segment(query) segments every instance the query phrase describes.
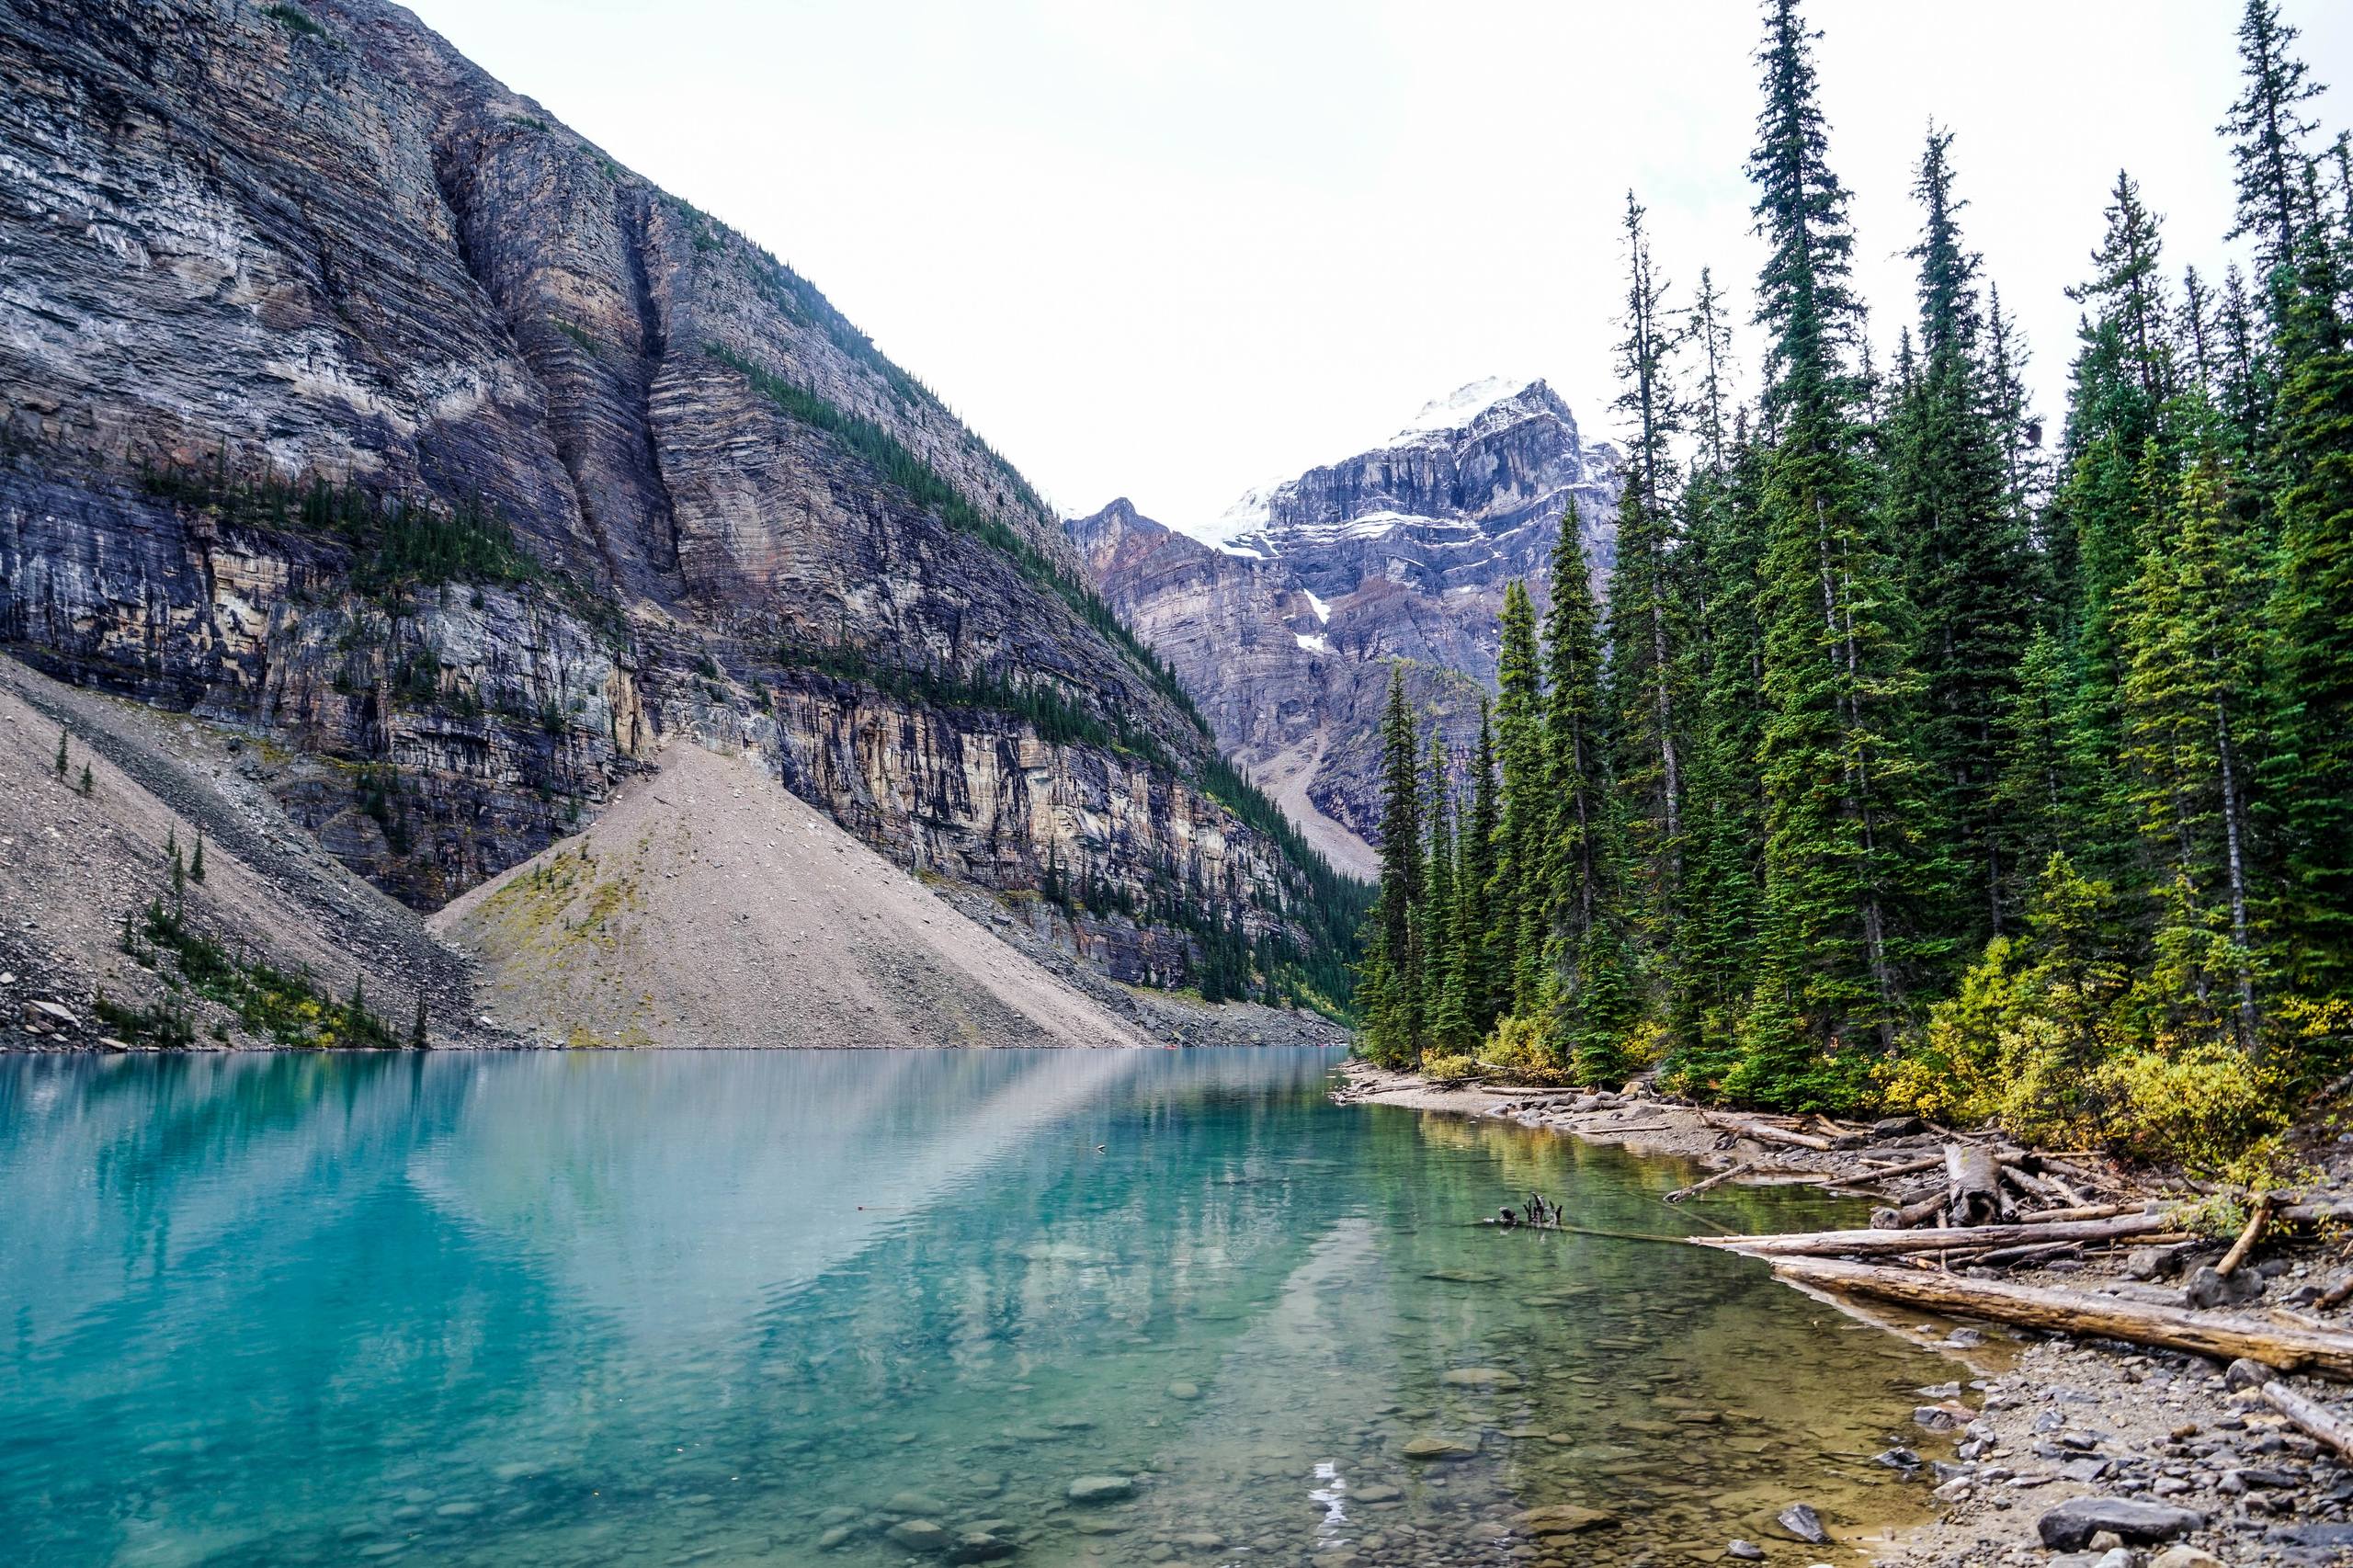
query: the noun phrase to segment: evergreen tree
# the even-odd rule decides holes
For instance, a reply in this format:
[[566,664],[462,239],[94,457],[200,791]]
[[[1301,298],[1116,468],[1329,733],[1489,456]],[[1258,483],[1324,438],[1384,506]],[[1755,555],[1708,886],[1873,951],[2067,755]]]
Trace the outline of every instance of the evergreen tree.
[[2308,291],[2296,302],[2295,354],[2277,402],[2278,578],[2269,615],[2277,642],[2272,754],[2268,760],[2268,813],[2276,816],[2285,880],[2280,899],[2287,973],[2293,983],[2332,995],[2353,990],[2353,347],[2332,301]]
[[1380,891],[1374,915],[1375,930],[1359,978],[1368,1045],[1375,1059],[1396,1066],[1418,1061],[1424,1043],[1420,958],[1415,929],[1415,913],[1422,901],[1421,831],[1422,817],[1416,724],[1405,698],[1402,667],[1392,667],[1386,710],[1381,729],[1383,792]]
[[2157,997],[2170,1027],[2256,1049],[2257,1023],[2247,848],[2247,767],[2259,675],[2263,581],[2260,561],[2233,523],[2220,456],[2210,448],[2185,477],[2165,536],[2152,540],[2130,598],[2124,753],[2137,819],[2152,864],[2158,868]]
[[2300,117],[2300,107],[2321,95],[2321,85],[2307,80],[2306,67],[2290,51],[2299,30],[2280,21],[2277,0],[2247,0],[2238,34],[2245,88],[2218,131],[2230,140],[2237,189],[2237,220],[2227,238],[2252,236],[2266,270],[2288,266],[2306,225],[2307,210],[2302,199],[2307,161],[2301,148],[2316,123]]
[[1764,470],[1765,556],[1760,588],[1767,721],[1759,751],[1766,801],[1765,920],[1756,1001],[1749,1018],[1751,1047],[1730,1087],[1744,1096],[1772,1103],[1822,1103],[1849,1096],[1859,1063],[1839,1059],[1848,1046],[1891,1047],[1906,1008],[1906,966],[1920,949],[1900,928],[1912,864],[1919,770],[1904,724],[1913,686],[1901,666],[1901,587],[1874,521],[1852,413],[1865,387],[1846,362],[1859,335],[1859,312],[1847,282],[1852,244],[1846,191],[1829,170],[1811,43],[1793,0],[1770,0],[1765,48],[1766,101],[1749,168],[1759,191],[1755,215],[1770,254],[1759,279],[1759,321],[1769,330],[1765,402],[1778,437]]
[[1544,629],[1546,773],[1552,809],[1545,909],[1546,952],[1544,1009],[1554,1051],[1586,1083],[1616,1085],[1626,1075],[1625,1036],[1640,1012],[1630,949],[1617,795],[1608,769],[1608,706],[1599,627],[1571,508],[1552,563],[1552,600]]
[[425,998],[421,990],[416,996],[414,1018],[409,1042],[411,1049],[423,1050],[428,1047],[427,1017]]
[[199,885],[205,881],[204,848],[204,836],[199,826],[188,872],[189,879]]
[[[1508,994],[1507,1011],[1526,1016],[1536,1007],[1542,977],[1545,903],[1544,868],[1549,854],[1544,833],[1552,816],[1544,788],[1544,720],[1534,612],[1524,582],[1507,584],[1501,619],[1496,713],[1501,788],[1496,884],[1492,899],[1496,962]],[[1574,514],[1563,523],[1563,535],[1574,540]]]
[[1949,157],[1951,134],[1931,129],[1913,188],[1925,211],[1922,237],[1910,253],[1919,265],[1919,360],[1895,417],[1888,486],[1893,536],[1908,543],[1907,587],[1920,621],[1915,665],[1926,691],[1921,752],[1937,777],[1941,818],[1953,835],[1949,855],[1957,894],[1958,935],[1971,950],[2002,930],[2005,846],[1995,801],[1997,770],[1995,729],[2015,689],[2015,668],[2030,614],[2024,519],[2013,505],[2012,485],[1996,412],[2006,392],[1981,360],[1984,329],[1977,291],[1978,257],[1961,244]]
[[78,793],[86,798],[94,793],[94,780],[90,766],[85,762],[83,766],[77,787]]
[[1643,907],[1629,913],[1643,939],[1654,948],[1664,945],[1675,921],[1682,848],[1682,724],[1686,710],[1678,657],[1688,632],[1682,621],[1684,604],[1669,438],[1683,427],[1682,409],[1671,375],[1672,337],[1663,313],[1665,283],[1654,269],[1642,210],[1630,193],[1624,223],[1631,268],[1617,364],[1624,391],[1612,406],[1633,422],[1634,437],[1630,471],[1620,494],[1616,566],[1608,586],[1609,726],[1616,745],[1616,780],[1630,852],[1638,864],[1627,892]]
[[1457,966],[1462,976],[1463,1006],[1469,1031],[1483,1040],[1508,1007],[1509,979],[1497,964],[1493,916],[1498,876],[1497,849],[1501,818],[1497,761],[1489,705],[1483,696],[1469,790],[1470,811],[1461,835],[1461,867],[1458,878],[1455,944]]
[[68,767],[68,751],[67,732],[62,727],[54,759],[54,775],[60,779],[64,779]]
[[1461,954],[1456,941],[1460,910],[1457,885],[1459,850],[1453,817],[1451,783],[1441,728],[1431,724],[1427,767],[1428,833],[1425,856],[1426,871],[1421,926],[1430,1049],[1446,1053],[1470,1053],[1480,1040],[1471,1026]]

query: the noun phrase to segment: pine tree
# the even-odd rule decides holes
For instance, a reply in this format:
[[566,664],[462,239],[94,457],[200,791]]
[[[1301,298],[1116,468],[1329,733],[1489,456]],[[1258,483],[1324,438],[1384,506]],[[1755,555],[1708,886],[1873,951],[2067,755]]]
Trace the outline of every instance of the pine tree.
[[2353,991],[2353,345],[2331,301],[2308,290],[2299,299],[2292,344],[2298,351],[2279,393],[2273,472],[2281,477],[2275,499],[2279,537],[2277,585],[2268,613],[2277,639],[2276,712],[2267,772],[2269,813],[2276,816],[2285,880],[2280,899],[2286,969],[2291,983],[2330,995]]
[[427,1018],[426,1006],[424,995],[420,990],[415,999],[415,1013],[409,1042],[411,1049],[424,1051],[428,1045]]
[[2246,793],[2261,654],[2262,573],[2233,519],[2220,456],[2210,448],[2185,476],[2165,536],[2153,540],[2130,596],[2124,752],[2133,802],[2162,907],[2155,941],[2160,1001],[2174,1027],[2256,1048],[2258,1022],[2246,838],[2250,815]]
[[2302,194],[2307,163],[2301,145],[2316,123],[2300,117],[2300,107],[2321,95],[2321,85],[2308,81],[2304,65],[2290,52],[2299,30],[2281,22],[2276,0],[2247,0],[2238,34],[2245,88],[2218,131],[2230,140],[2237,188],[2237,221],[2227,237],[2253,236],[2266,270],[2288,266],[2307,222]]
[[2093,252],[2094,276],[2087,283],[2069,290],[2069,298],[2092,305],[2098,320],[2114,324],[2129,363],[2150,409],[2159,409],[2173,393],[2175,369],[2161,270],[2162,245],[2159,219],[2143,204],[2137,184],[2120,169],[2105,212],[2108,226],[2100,245]]
[[1456,941],[1460,910],[1457,885],[1459,850],[1453,817],[1451,783],[1441,728],[1431,724],[1426,790],[1429,805],[1421,930],[1430,1049],[1443,1053],[1464,1054],[1474,1051],[1480,1040],[1471,1026],[1461,954]]
[[1630,914],[1646,943],[1663,947],[1675,922],[1681,871],[1685,694],[1679,687],[1679,654],[1688,637],[1673,489],[1675,471],[1667,443],[1685,423],[1668,360],[1675,344],[1662,311],[1666,285],[1653,267],[1642,209],[1629,194],[1624,225],[1631,267],[1622,324],[1629,335],[1618,345],[1618,369],[1624,391],[1612,406],[1633,422],[1634,435],[1630,472],[1620,491],[1616,567],[1608,584],[1608,726],[1616,746],[1616,779],[1630,852],[1638,863],[1629,892],[1643,907]]
[[1901,588],[1871,517],[1852,412],[1865,387],[1845,360],[1859,338],[1859,312],[1847,283],[1852,243],[1846,191],[1829,170],[1810,40],[1791,0],[1770,0],[1765,49],[1766,104],[1749,168],[1760,192],[1755,212],[1770,254],[1759,278],[1760,321],[1771,332],[1765,404],[1778,437],[1764,468],[1766,548],[1760,590],[1767,722],[1759,751],[1766,797],[1765,928],[1749,1052],[1731,1085],[1738,1095],[1771,1103],[1818,1103],[1846,1096],[1858,1063],[1835,1060],[1848,1046],[1891,1047],[1906,1010],[1906,967],[1922,950],[1900,927],[1920,801],[1904,708],[1914,691],[1900,665]]
[[205,881],[204,848],[204,837],[199,826],[188,872],[189,880],[201,885]]
[[2086,757],[2075,722],[2073,675],[2063,645],[2048,628],[2037,628],[2019,660],[2014,688],[1996,732],[1999,771],[1993,808],[2013,849],[2005,872],[2010,884],[2004,896],[2013,906],[2022,906],[2032,897],[2040,873],[2054,854],[2072,854],[2081,843],[2085,812],[2084,775],[2097,763]]
[[1618,794],[1608,772],[1608,704],[1597,616],[1575,535],[1574,507],[1552,563],[1552,596],[1544,631],[1546,775],[1552,809],[1545,909],[1546,950],[1544,1011],[1554,1051],[1585,1083],[1615,1085],[1626,1074],[1625,1040],[1641,1009],[1630,949]]
[[65,778],[68,767],[68,752],[67,733],[64,729],[61,729],[54,762],[54,775],[60,779]]
[[[1507,584],[1501,619],[1496,717],[1501,787],[1501,808],[1494,915],[1497,965],[1508,992],[1507,1011],[1526,1016],[1535,1009],[1542,975],[1545,903],[1543,870],[1548,853],[1543,833],[1552,815],[1545,790],[1542,696],[1533,608],[1523,582]],[[1574,514],[1562,524],[1563,535],[1574,540]]]
[[1406,701],[1402,667],[1392,667],[1386,711],[1381,728],[1383,793],[1380,892],[1374,915],[1375,934],[1359,975],[1368,1046],[1375,1059],[1392,1065],[1408,1065],[1419,1060],[1425,1041],[1420,955],[1415,929],[1415,913],[1422,903],[1421,831],[1423,823],[1416,722]]
[[86,799],[94,793],[94,778],[90,766],[85,762],[83,766],[77,787],[77,792]]
[[2015,667],[2030,614],[2024,519],[2013,506],[2010,474],[1995,411],[2006,392],[1981,360],[1984,327],[1977,294],[1978,258],[1961,241],[1949,155],[1951,133],[1931,130],[1913,188],[1924,210],[1923,235],[1909,254],[1919,263],[1919,360],[1893,419],[1888,492],[1893,536],[1908,542],[1907,590],[1920,621],[1914,664],[1926,691],[1921,752],[1938,779],[1940,816],[1953,836],[1940,861],[1950,865],[1961,924],[1955,931],[1971,952],[2002,930],[2005,845],[1994,801],[1997,770],[1995,727],[2015,691]]
[[1497,845],[1501,817],[1496,756],[1489,704],[1482,696],[1478,737],[1472,759],[1469,816],[1461,830],[1461,868],[1458,880],[1455,949],[1462,983],[1466,1020],[1472,1035],[1483,1040],[1508,1006],[1508,975],[1499,971],[1492,917],[1498,871]]

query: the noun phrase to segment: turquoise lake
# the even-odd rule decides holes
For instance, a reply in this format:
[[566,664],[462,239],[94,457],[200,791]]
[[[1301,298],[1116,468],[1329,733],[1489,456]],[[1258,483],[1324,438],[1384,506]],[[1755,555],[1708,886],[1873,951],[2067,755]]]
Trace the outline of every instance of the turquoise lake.
[[[1704,1226],[1809,1225],[1856,1212],[1817,1197],[1721,1188],[1680,1210],[1658,1200],[1691,1171],[1501,1124],[1327,1103],[1330,1051],[936,1051],[0,1058],[0,1560],[14,1564],[895,1564],[1007,1552],[1015,1564],[1664,1563],[1718,1560],[1733,1534],[1771,1542],[1775,1510],[1808,1500],[1842,1536],[1916,1513],[1920,1491],[1870,1460],[1909,1427],[1915,1387],[1967,1373],[1772,1282],[1760,1264],[1671,1240]],[[1476,1222],[1533,1187],[1606,1236],[1503,1231]],[[1571,1504],[1611,1518],[1546,1547],[1506,1537],[1523,1510]],[[1126,1496],[1072,1502],[1081,1477],[1126,1481]],[[1435,1437],[1449,1457],[1409,1460],[1406,1445]],[[1775,1562],[1833,1557],[1779,1543]]]

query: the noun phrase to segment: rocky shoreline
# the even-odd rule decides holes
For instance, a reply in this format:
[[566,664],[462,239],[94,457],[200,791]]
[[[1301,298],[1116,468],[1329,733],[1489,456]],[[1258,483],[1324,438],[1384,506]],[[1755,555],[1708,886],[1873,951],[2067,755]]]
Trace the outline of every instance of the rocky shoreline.
[[[1832,1304],[1961,1362],[1950,1385],[1923,1390],[1914,1432],[1893,1434],[1881,1461],[1904,1470],[1933,1493],[1938,1516],[1868,1553],[1875,1568],[2238,1568],[2353,1562],[2353,1460],[2314,1440],[2267,1404],[2257,1385],[2273,1378],[2327,1405],[2342,1402],[2343,1389],[2257,1368],[2147,1346],[2002,1327],[1952,1329],[1909,1309],[1861,1305],[1841,1299]],[[1881,1175],[1869,1160],[1900,1150],[1904,1135],[1821,1151],[1751,1142],[1706,1119],[1700,1108],[1658,1097],[1635,1085],[1618,1095],[1483,1084],[1452,1086],[1350,1062],[1335,1099],[1511,1120],[1648,1155],[1699,1161],[1720,1176],[1744,1165],[1759,1169],[1730,1179],[1742,1185],[1806,1181],[1859,1198]],[[2154,1277],[2174,1270],[2186,1277],[2227,1242],[2176,1249],[2157,1259],[2125,1244],[2007,1271],[2003,1278],[2179,1304],[2185,1287]],[[2348,1316],[2314,1304],[2348,1268],[2343,1246],[2282,1239],[2256,1253],[2248,1271],[2288,1321],[2345,1328]],[[1786,1527],[1784,1539],[1727,1544],[1728,1558],[1812,1564],[1837,1550]],[[2322,1145],[2326,1185],[2341,1187],[2353,1173],[2353,1144]]]

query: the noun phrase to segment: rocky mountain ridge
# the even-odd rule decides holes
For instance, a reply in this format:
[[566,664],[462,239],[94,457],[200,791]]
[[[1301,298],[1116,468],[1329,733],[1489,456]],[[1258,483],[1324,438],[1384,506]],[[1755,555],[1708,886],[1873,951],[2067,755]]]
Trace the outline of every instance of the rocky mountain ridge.
[[1214,523],[1180,531],[1142,517],[1124,499],[1065,525],[1095,587],[1168,664],[1211,722],[1220,744],[1249,768],[1328,854],[1360,872],[1370,867],[1378,818],[1375,735],[1392,667],[1404,668],[1417,705],[1437,717],[1451,744],[1467,747],[1476,730],[1479,692],[1494,686],[1502,591],[1512,579],[1527,579],[1540,606],[1549,600],[1549,563],[1564,515],[1575,505],[1581,547],[1597,585],[1613,564],[1620,453],[1608,443],[1585,440],[1569,408],[1543,380],[1477,381],[1433,403],[1395,436],[1354,456],[1251,491]]
[[288,755],[278,798],[336,857],[417,909],[430,909],[577,827],[673,733],[758,752],[790,789],[904,865],[1014,898],[1083,881],[1095,902],[1062,901],[1076,949],[1121,978],[1183,983],[1213,937],[1319,951],[1351,917],[1275,813],[1224,771],[1182,691],[1088,591],[1056,519],[1015,471],[769,253],[640,177],[473,66],[403,9],[370,0],[257,6],[210,0],[0,2],[0,642],[50,674],[244,728]]

